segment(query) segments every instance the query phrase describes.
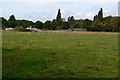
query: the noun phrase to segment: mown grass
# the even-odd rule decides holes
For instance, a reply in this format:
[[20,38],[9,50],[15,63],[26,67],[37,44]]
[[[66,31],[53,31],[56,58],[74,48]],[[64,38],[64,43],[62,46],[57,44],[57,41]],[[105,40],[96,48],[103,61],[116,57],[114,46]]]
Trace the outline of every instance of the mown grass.
[[47,33],[43,32],[39,33],[25,32],[3,32],[3,54],[2,52],[3,58],[3,78],[114,78],[118,77],[118,35],[116,34],[88,34],[68,33],[57,33],[53,32]]

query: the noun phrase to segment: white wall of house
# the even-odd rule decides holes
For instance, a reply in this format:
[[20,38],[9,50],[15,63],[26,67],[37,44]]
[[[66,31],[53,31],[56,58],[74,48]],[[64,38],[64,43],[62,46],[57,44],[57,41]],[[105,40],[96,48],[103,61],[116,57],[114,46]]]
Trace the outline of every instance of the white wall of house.
[[11,31],[9,30],[14,30],[14,28],[13,28],[9,27],[11,28],[7,28],[4,30]]

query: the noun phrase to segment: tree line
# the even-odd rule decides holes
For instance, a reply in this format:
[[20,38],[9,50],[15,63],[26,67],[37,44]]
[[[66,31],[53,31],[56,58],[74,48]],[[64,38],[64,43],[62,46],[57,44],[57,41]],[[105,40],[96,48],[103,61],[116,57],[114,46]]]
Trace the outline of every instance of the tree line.
[[103,31],[114,32],[118,32],[120,29],[120,17],[116,16],[116,17],[109,16],[105,17],[103,17],[103,9],[101,8],[98,13],[98,14],[94,16],[93,20],[85,19],[81,19],[77,20],[73,17],[75,16],[69,16],[67,20],[67,22],[63,17],[62,19],[60,9],[58,9],[58,13],[56,17],[56,19],[50,20],[52,21],[48,20],[45,22],[44,23],[40,21],[32,22],[34,21],[24,20],[16,20],[14,15],[11,15],[8,20],[4,19],[6,18],[0,17],[2,20],[2,29],[9,28],[9,27],[18,29],[20,28],[24,28],[24,29],[30,26],[34,28],[48,30],[64,30],[71,29],[69,30],[80,29],[86,29],[88,31]]

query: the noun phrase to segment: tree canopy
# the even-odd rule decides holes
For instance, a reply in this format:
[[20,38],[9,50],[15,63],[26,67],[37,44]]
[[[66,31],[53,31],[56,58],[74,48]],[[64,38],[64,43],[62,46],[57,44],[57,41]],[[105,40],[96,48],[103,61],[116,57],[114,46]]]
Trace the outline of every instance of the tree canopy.
[[65,18],[62,18],[61,10],[59,8],[56,16],[56,19],[54,19],[50,21],[48,20],[43,23],[44,22],[39,21],[33,22],[34,21],[24,20],[16,20],[15,16],[13,15],[12,14],[7,21],[5,18],[1,17],[0,18],[2,21],[2,28],[4,29],[9,27],[16,28],[16,27],[18,28],[23,27],[21,28],[26,28],[31,26],[32,27],[40,29],[54,30],[58,30],[73,29],[78,29],[78,28],[82,29],[86,29],[88,31],[105,31],[118,32],[120,29],[120,17],[118,16],[114,17],[110,16],[103,17],[103,10],[101,7],[97,14],[93,17],[93,20],[85,19],[81,19],[77,20],[73,17],[75,16],[69,16],[67,19],[67,21],[65,21]]

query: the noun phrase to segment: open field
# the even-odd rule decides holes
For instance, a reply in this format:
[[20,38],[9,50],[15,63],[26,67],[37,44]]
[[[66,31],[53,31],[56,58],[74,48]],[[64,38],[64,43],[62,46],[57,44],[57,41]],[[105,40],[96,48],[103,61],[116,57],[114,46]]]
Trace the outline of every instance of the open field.
[[89,33],[89,35],[86,31],[87,34],[79,33],[69,33],[63,32],[59,33],[53,32],[41,32],[37,33],[33,32],[3,32],[3,49],[2,47],[3,53],[3,78],[113,78],[118,77],[118,34],[116,33],[109,34],[97,33]]

